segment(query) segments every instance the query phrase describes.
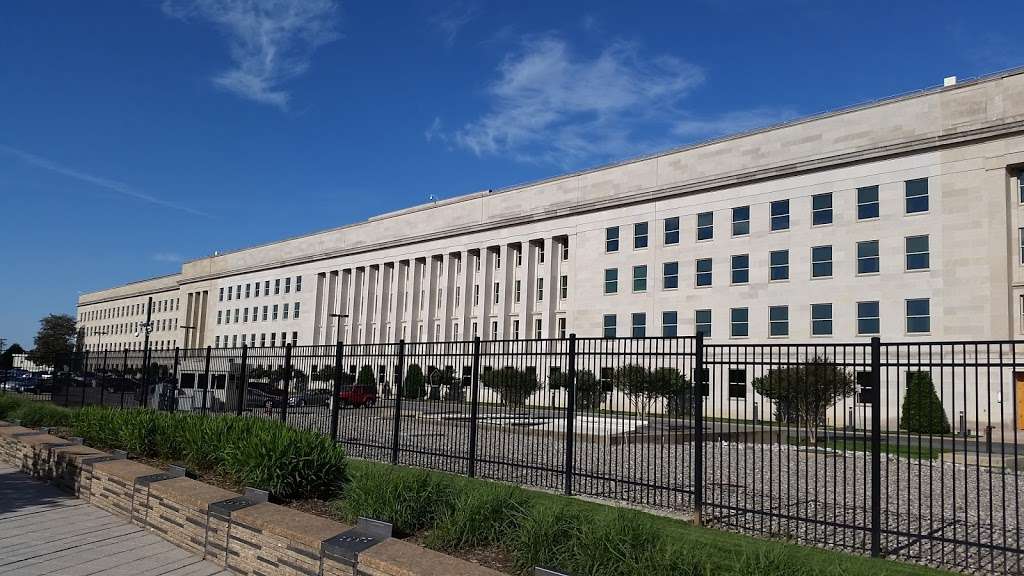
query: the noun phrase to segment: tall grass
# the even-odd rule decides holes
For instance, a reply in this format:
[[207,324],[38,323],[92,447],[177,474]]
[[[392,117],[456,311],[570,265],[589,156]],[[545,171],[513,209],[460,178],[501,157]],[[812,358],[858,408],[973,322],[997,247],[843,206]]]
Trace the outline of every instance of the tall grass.
[[68,409],[45,402],[34,401],[7,394],[0,394],[0,419],[7,420],[20,420],[23,426],[32,427],[48,426],[53,427],[66,427],[70,425],[72,411]]

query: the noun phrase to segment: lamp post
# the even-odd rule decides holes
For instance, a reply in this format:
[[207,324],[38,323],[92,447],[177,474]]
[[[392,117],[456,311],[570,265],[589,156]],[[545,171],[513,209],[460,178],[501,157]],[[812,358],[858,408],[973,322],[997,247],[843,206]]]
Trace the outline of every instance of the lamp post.
[[187,358],[189,346],[189,340],[188,342],[189,335],[189,331],[197,330],[195,326],[187,325],[183,325],[179,327],[185,331],[184,342],[185,346],[184,347],[184,358]]
[[336,330],[336,342],[341,343],[341,319],[348,318],[349,314],[330,313],[329,317],[338,319]]
[[96,333],[98,337],[97,346],[98,350],[102,351],[102,336],[108,334],[108,331],[104,328],[102,328]]

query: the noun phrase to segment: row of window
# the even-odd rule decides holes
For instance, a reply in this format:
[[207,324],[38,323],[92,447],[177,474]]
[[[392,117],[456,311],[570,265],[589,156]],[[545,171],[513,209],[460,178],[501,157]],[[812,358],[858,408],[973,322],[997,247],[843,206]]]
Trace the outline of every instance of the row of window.
[[[295,302],[293,308],[289,303],[269,305],[262,306],[262,316],[259,315],[260,310],[258,306],[251,307],[251,322],[265,321],[278,321],[280,310],[282,320],[295,319],[300,319],[301,302]],[[250,309],[247,307],[239,309],[218,310],[217,315],[217,324],[246,323],[250,322]]]
[[[90,321],[134,316],[145,316],[146,310],[146,303],[136,303],[136,304],[117,306],[94,310],[84,311],[79,314],[79,321]],[[178,310],[178,298],[154,300],[153,313],[172,312]]]
[[[91,326],[83,328],[85,336],[91,336],[111,334],[113,335],[133,333],[140,330],[144,322],[140,321],[135,322],[121,323],[99,326]],[[153,320],[153,332],[160,332],[177,330],[178,321],[175,317]]]
[[[905,271],[921,271],[930,269],[929,235],[907,236],[904,243]],[[856,274],[861,275],[877,274],[880,270],[880,252],[878,239],[856,242]],[[810,278],[829,278],[833,276],[833,247],[829,245],[811,247],[810,253]],[[784,281],[790,279],[790,250],[776,250],[769,253],[768,281]],[[740,254],[730,256],[730,284],[747,284],[750,280],[750,254]],[[700,258],[695,260],[694,287],[707,287],[713,284],[713,258]],[[662,288],[667,290],[679,288],[679,261],[662,263]],[[642,292],[648,290],[648,265],[634,265],[632,269],[632,292]],[[604,294],[618,294],[619,273],[618,268],[606,268],[604,274]],[[1022,254],[1024,254],[1024,229],[1022,229]]]
[[[930,300],[926,298],[905,300],[905,331],[909,334],[926,334],[931,332],[930,313]],[[856,334],[863,336],[874,336],[880,333],[879,301],[864,301],[856,303]],[[810,335],[815,336],[834,336],[833,303],[810,304]],[[768,306],[768,332],[770,337],[787,337],[790,333],[790,307],[786,305]],[[744,338],[750,335],[750,313],[747,307],[730,308],[729,319],[729,336],[733,338]],[[699,333],[707,337],[712,337],[712,311],[708,309],[694,310],[694,322],[693,333]],[[662,311],[662,336],[675,337],[679,335],[678,311]],[[630,315],[630,336],[639,338],[648,336],[646,312],[637,312]],[[603,317],[603,337],[613,338],[618,336],[618,315],[606,313]]]
[[[929,211],[929,194],[927,178],[907,180],[904,184],[904,214],[923,213]],[[880,215],[879,186],[857,188],[857,220],[875,220]],[[813,195],[811,201],[811,226],[823,226],[832,224],[834,220],[833,192]],[[790,199],[771,201],[768,229],[772,231],[781,231],[790,229]],[[749,235],[751,230],[750,205],[732,208],[731,236],[736,237]],[[696,241],[705,241],[714,239],[714,212],[697,213],[695,235]],[[668,217],[663,220],[663,242],[665,246],[677,245],[680,241],[680,217]],[[643,249],[649,247],[649,222],[633,223],[633,249]],[[605,252],[614,253],[620,249],[620,226],[606,227]]]
[[[127,343],[104,343],[86,344],[83,349],[90,352],[112,351],[135,350],[143,350],[144,342],[138,341]],[[174,340],[154,340],[150,342],[151,349],[162,350],[169,350],[177,347],[177,342],[175,338]]]
[[[257,297],[261,297],[261,285],[262,287],[262,296],[278,295],[282,293],[282,285],[284,295],[290,293],[292,289],[292,277],[285,277],[282,284],[282,279],[277,279],[273,281],[273,292],[271,292],[271,281],[267,280],[260,282],[241,284],[234,286],[220,287],[219,292],[218,301],[222,302],[225,301],[225,294],[227,301],[243,299],[243,285],[244,287],[244,298]],[[302,275],[294,277],[294,286],[295,292],[301,292],[302,286]]]
[[[224,335],[219,335],[215,336],[215,341],[214,348],[231,348],[243,346],[257,347],[256,333],[249,334],[248,344],[246,340],[246,334]],[[294,346],[299,344],[298,333],[297,331],[291,332],[291,342],[287,340],[288,332],[280,332],[280,345],[290,344]],[[273,332],[269,334],[269,346],[273,347],[278,345],[278,333]],[[268,344],[267,333],[260,333],[259,346],[265,348]]]

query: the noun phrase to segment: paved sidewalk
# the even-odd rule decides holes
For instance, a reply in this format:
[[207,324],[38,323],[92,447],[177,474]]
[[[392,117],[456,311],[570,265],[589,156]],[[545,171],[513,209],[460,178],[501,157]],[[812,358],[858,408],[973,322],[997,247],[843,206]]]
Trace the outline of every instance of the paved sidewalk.
[[189,553],[127,521],[66,494],[51,486],[34,480],[4,463],[0,463],[0,576],[87,576],[224,576],[230,573]]

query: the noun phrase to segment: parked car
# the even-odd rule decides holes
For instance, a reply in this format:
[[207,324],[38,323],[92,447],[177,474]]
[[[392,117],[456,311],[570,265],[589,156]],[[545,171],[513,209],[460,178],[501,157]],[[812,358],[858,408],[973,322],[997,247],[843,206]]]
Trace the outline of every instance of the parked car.
[[289,407],[319,406],[329,405],[332,392],[331,390],[311,390],[306,392],[290,395],[288,399],[288,403]]
[[339,402],[342,407],[346,406],[359,407],[376,405],[377,397],[376,387],[355,385],[349,385],[342,388],[339,394]]
[[247,389],[244,407],[246,409],[259,409],[269,407],[276,409],[282,407],[282,396],[279,394],[272,394],[256,389]]

